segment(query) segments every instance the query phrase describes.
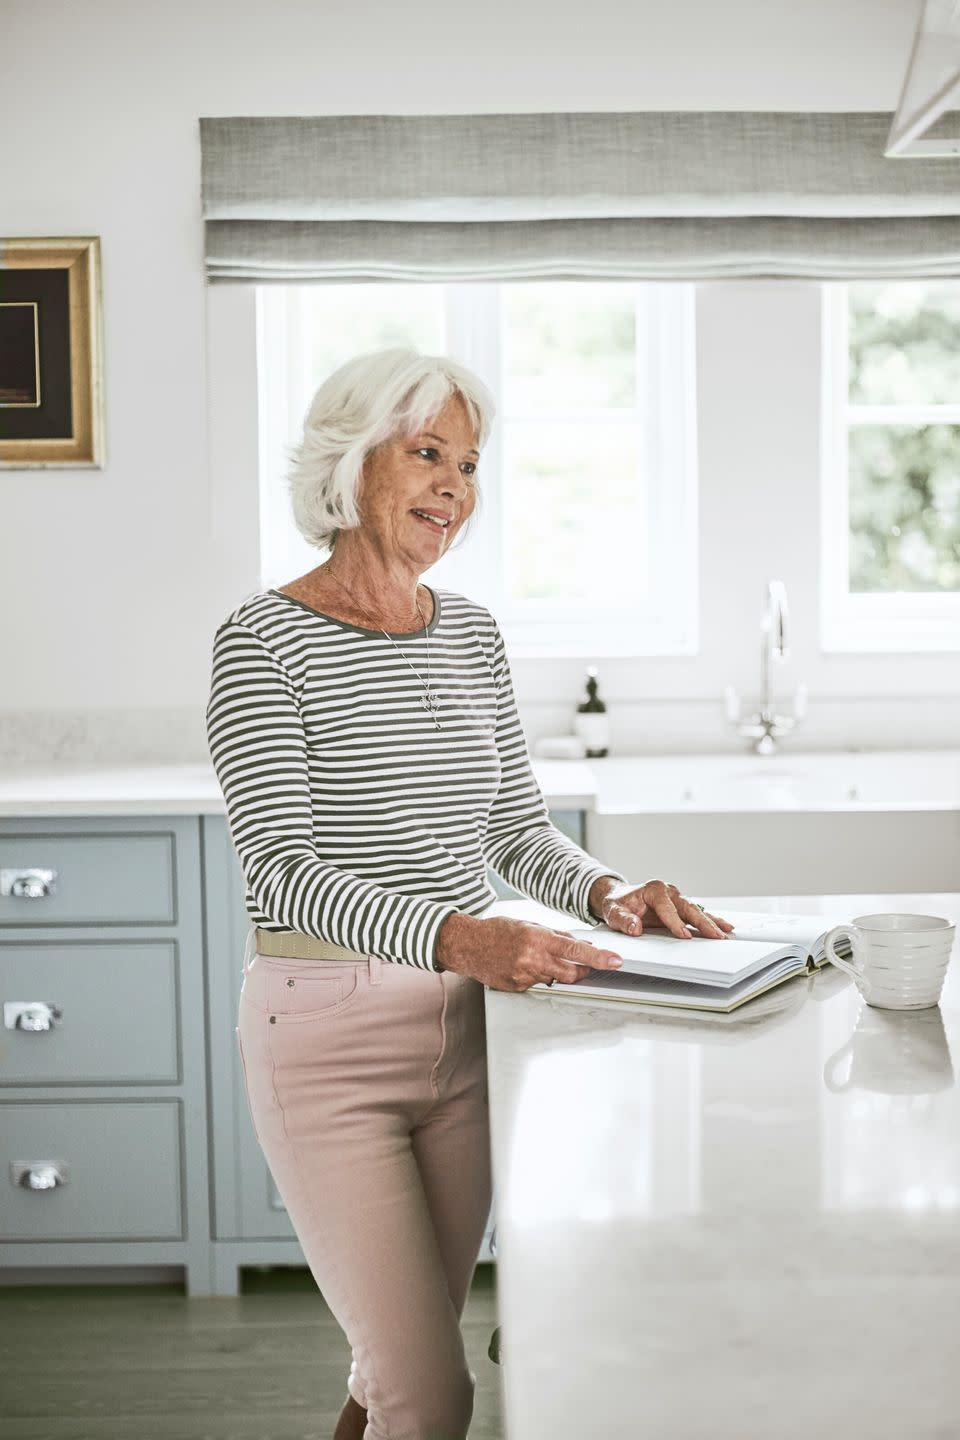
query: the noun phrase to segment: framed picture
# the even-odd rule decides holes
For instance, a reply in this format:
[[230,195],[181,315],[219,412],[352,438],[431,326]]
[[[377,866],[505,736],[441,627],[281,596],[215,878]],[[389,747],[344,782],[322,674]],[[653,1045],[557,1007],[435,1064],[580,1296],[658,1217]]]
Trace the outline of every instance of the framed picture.
[[102,468],[104,459],[102,324],[99,236],[74,238],[25,238],[0,240],[0,468],[55,467]]

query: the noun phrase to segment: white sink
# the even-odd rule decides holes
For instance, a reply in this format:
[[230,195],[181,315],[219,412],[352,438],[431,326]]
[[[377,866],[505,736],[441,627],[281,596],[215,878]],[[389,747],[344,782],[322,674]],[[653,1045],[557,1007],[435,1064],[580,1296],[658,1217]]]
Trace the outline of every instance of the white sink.
[[595,810],[610,814],[651,813],[699,808],[705,811],[871,809],[960,810],[960,751],[884,752],[830,752],[794,754],[771,761],[766,757],[715,755],[613,757],[586,762],[596,779]]
[[953,892],[960,874],[960,751],[853,752],[849,751],[763,756],[714,755],[614,757],[586,762],[595,778],[595,801],[587,813],[586,850],[633,879],[666,878],[689,894],[805,894]]

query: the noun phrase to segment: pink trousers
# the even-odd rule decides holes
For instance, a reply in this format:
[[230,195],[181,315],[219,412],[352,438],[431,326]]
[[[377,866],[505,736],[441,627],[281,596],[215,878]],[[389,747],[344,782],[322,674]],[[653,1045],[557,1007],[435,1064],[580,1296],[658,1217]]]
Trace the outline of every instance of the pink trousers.
[[295,960],[256,954],[253,927],[248,934],[236,1031],[253,1127],[312,1274],[352,1348],[348,1392],[369,1412],[363,1440],[465,1440],[472,1416],[476,1378],[467,1365],[460,1323],[492,1199],[483,989],[481,982],[449,972],[429,972],[375,957],[347,961]]

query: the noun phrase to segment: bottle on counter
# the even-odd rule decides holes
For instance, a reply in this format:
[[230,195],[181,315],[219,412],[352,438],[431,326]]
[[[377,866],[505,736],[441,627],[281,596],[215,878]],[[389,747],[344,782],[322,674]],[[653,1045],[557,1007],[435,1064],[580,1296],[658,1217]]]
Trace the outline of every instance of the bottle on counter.
[[587,670],[587,699],[578,705],[574,723],[574,732],[584,740],[587,757],[602,757],[608,755],[609,741],[609,721],[605,704],[598,694],[597,667],[591,665]]

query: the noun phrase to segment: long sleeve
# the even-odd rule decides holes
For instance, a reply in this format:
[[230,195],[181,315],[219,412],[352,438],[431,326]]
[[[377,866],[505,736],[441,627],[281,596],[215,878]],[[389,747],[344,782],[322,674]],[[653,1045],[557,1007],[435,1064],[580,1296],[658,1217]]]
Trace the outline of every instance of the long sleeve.
[[491,811],[485,839],[485,855],[492,868],[517,890],[535,900],[592,924],[595,918],[588,909],[589,892],[596,879],[607,874],[623,881],[621,873],[597,861],[551,824],[545,801],[533,773],[520,720],[503,638],[498,626],[495,633],[494,667],[498,699],[496,738],[502,773],[499,789]]
[[231,618],[219,627],[214,638],[210,694],[206,710],[208,747],[224,797],[232,840],[257,911],[278,927],[294,930],[364,953],[433,971],[438,932],[445,917],[457,911],[457,905],[396,893],[320,859],[314,840],[308,749],[296,687],[285,664],[251,627]]

